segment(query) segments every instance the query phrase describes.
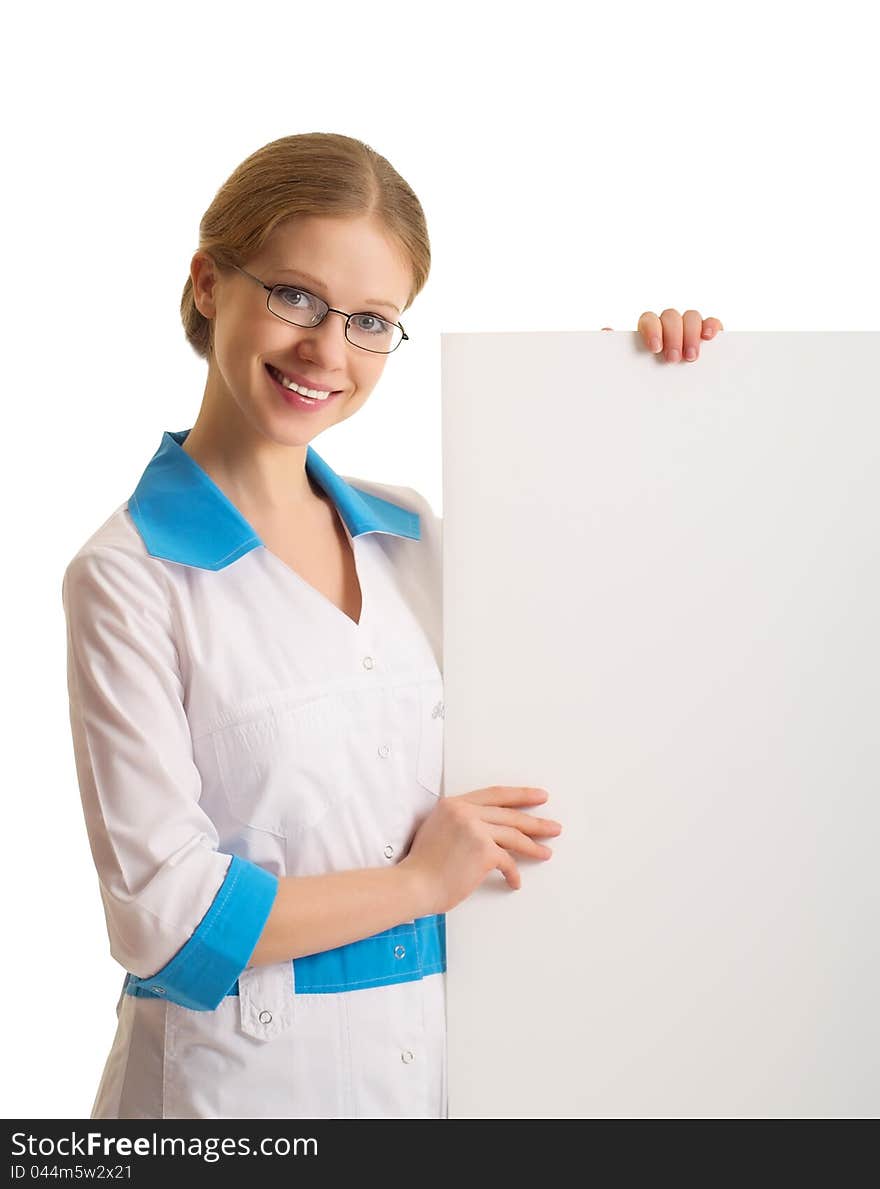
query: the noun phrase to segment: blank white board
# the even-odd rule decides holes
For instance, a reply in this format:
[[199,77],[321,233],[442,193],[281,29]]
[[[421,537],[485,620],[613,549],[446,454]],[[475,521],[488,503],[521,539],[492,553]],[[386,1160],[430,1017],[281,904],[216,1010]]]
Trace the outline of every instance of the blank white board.
[[524,886],[513,892],[497,870],[448,916],[449,1117],[860,1117],[880,1114],[880,543],[880,333],[724,333],[693,363],[669,364],[650,355],[636,333],[450,333],[442,336],[444,562],[445,794],[493,785],[535,785],[551,793],[542,813],[564,824],[550,860],[518,859]]

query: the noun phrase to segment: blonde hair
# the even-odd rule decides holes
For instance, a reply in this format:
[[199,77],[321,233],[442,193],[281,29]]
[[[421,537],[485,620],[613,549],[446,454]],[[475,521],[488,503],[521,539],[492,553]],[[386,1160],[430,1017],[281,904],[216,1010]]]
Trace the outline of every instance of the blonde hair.
[[[430,245],[424,212],[413,190],[387,160],[362,141],[340,134],[315,132],[287,136],[268,143],[247,157],[221,186],[199,223],[199,249],[209,253],[221,269],[243,264],[259,251],[278,224],[299,214],[347,217],[375,216],[403,251],[411,266],[413,285],[403,310],[407,309],[426,283],[430,267]],[[186,337],[197,354],[208,360],[213,352],[213,320],[205,317],[195,305],[191,275],[184,286],[180,310]]]

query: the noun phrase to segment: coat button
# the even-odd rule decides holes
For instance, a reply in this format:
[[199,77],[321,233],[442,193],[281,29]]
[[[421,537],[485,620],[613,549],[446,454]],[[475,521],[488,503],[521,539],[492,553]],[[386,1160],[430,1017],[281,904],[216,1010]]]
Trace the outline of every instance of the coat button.
[[259,1015],[259,1021],[264,1024],[269,1024],[272,1020],[272,1014],[267,1010],[262,1010]]
[[397,945],[394,949],[394,954],[395,958],[400,959],[405,956],[405,947],[401,945]]
[[369,670],[374,667],[374,661],[372,657],[368,656],[363,658],[363,667]]
[[411,1063],[414,1059],[414,1055],[411,1050],[404,1050],[401,1054],[401,1058],[404,1063]]
[[394,849],[392,845],[388,843],[385,847],[383,852],[386,858],[391,858],[394,853]]

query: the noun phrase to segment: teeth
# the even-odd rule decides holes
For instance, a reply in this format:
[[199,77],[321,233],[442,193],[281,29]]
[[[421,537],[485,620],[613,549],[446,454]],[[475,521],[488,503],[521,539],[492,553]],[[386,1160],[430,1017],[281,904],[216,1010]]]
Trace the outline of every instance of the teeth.
[[314,399],[323,400],[327,399],[330,394],[329,391],[314,390],[302,387],[286,377],[276,369],[270,366],[270,369],[275,377],[283,386],[300,394],[305,395]]

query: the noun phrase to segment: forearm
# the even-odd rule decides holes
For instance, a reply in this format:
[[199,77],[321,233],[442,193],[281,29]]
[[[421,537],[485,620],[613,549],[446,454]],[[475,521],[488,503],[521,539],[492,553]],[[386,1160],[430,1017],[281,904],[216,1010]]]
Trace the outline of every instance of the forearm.
[[392,867],[357,869],[316,876],[281,877],[273,906],[249,963],[253,966],[279,962],[330,949],[370,936],[402,923],[430,913],[423,886],[417,875],[403,862]]

